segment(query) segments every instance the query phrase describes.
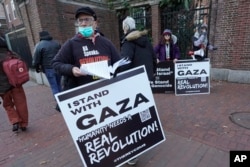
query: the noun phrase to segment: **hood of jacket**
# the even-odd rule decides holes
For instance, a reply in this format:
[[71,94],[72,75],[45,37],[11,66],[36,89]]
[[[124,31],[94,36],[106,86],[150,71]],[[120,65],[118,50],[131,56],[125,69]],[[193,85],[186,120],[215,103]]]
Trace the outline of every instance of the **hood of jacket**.
[[127,41],[133,42],[142,47],[145,47],[147,43],[147,39],[145,35],[149,34],[148,33],[148,31],[146,30],[141,31],[137,30],[133,30],[129,32],[128,32],[123,39],[122,42],[123,44],[126,40]]
[[178,39],[177,36],[176,36],[172,34],[171,37],[174,45],[175,44],[176,44]]

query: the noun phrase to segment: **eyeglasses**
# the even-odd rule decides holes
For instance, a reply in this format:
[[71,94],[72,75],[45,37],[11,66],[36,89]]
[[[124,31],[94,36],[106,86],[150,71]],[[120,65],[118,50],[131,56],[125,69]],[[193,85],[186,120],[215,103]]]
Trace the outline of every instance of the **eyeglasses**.
[[84,22],[89,23],[95,20],[92,18],[80,18],[76,21],[80,24],[82,24]]

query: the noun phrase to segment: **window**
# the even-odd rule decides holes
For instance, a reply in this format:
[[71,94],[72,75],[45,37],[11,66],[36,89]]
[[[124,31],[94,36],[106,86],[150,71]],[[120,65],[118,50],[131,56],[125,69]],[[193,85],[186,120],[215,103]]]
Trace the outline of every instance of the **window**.
[[133,14],[131,14],[134,19],[135,19],[136,23],[137,30],[138,29],[144,29],[146,26],[146,12],[145,7],[139,7],[137,8],[133,8],[132,13]]
[[15,7],[14,0],[11,0],[11,6],[13,17],[13,19],[16,19],[17,17],[17,15]]
[[7,18],[10,23],[11,21],[10,13],[9,9],[9,5],[7,5],[5,6],[6,10]]

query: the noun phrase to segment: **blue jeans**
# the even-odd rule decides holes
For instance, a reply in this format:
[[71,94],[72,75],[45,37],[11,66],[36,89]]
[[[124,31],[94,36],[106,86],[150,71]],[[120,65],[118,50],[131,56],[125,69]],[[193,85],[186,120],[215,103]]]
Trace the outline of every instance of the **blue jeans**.
[[51,89],[54,96],[55,94],[61,92],[61,75],[60,75],[57,73],[56,73],[54,69],[44,69],[45,73],[46,76],[51,88]]

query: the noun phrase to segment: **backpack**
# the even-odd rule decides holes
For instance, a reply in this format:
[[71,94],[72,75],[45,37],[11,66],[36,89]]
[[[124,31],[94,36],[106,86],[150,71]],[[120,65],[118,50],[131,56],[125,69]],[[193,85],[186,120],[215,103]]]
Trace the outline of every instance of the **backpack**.
[[15,87],[19,87],[20,86],[28,81],[29,81],[29,71],[27,66],[25,62],[20,59],[16,57],[10,56],[11,55],[7,56],[6,60],[3,61],[3,69],[8,78],[10,84]]

